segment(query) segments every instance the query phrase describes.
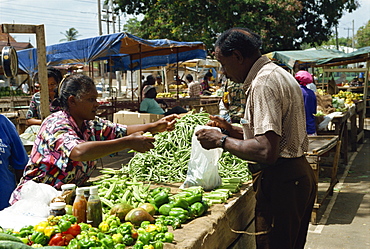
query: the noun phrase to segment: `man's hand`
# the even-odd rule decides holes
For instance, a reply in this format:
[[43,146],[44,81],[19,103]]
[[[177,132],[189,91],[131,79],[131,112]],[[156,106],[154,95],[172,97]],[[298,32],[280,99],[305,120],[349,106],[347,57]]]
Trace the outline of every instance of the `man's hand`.
[[208,149],[218,148],[221,146],[220,141],[223,136],[225,135],[216,129],[202,129],[198,131],[194,134],[196,135],[198,140],[204,149],[210,150]]

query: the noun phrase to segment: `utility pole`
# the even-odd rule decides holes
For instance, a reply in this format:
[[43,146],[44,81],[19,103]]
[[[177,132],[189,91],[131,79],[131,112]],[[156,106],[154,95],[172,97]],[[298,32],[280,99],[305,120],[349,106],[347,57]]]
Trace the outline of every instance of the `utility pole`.
[[[347,46],[348,48],[350,44],[349,43],[349,30],[352,30],[352,28],[343,28],[348,31],[347,34]],[[347,54],[349,52],[347,47]]]
[[352,47],[354,51],[354,46],[355,48],[354,43],[354,20],[352,20]]

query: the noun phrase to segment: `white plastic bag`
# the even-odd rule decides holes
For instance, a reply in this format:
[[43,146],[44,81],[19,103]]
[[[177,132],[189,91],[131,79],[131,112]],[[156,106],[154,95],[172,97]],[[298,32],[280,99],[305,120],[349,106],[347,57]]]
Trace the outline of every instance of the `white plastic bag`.
[[190,159],[188,165],[187,177],[184,182],[180,187],[180,189],[187,188],[193,186],[202,186],[204,190],[208,191],[213,189],[221,185],[221,178],[218,172],[218,161],[223,151],[221,148],[210,149],[210,150],[203,149],[195,134],[198,130],[203,129],[220,129],[216,127],[204,126],[196,126],[194,132],[192,139],[192,147]]

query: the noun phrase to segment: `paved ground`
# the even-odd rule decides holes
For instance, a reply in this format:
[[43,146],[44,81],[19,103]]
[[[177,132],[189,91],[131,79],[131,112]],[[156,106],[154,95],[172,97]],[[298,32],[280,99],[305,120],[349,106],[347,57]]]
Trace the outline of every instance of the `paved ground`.
[[369,130],[366,134],[365,144],[360,145],[357,151],[349,153],[349,161],[348,165],[342,166],[341,170],[338,175],[339,183],[335,186],[334,193],[324,204],[320,209],[320,217],[318,225],[310,225],[309,232],[307,240],[306,249],[361,249],[370,248],[370,141]]
[[[339,182],[335,187],[333,195],[328,197],[319,210],[318,215],[318,225],[310,225],[305,249],[361,249],[370,248],[370,131],[366,130],[364,144],[359,145],[357,152],[349,152],[349,161],[347,165],[340,165],[338,171],[338,178]],[[129,161],[131,155],[125,151],[103,158],[101,162],[105,168],[120,168],[122,164]],[[324,178],[320,178],[319,189],[319,193],[325,193],[325,188],[328,184],[328,180]],[[99,174],[97,169],[93,176],[98,178]]]

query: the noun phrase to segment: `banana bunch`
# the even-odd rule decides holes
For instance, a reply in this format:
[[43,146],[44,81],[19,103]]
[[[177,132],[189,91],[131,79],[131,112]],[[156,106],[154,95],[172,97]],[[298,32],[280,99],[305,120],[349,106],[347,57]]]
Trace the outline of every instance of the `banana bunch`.
[[172,98],[172,94],[170,93],[157,93],[157,98]]
[[344,99],[344,103],[347,105],[351,105],[358,101],[363,99],[363,94],[350,92],[346,91],[341,91],[331,97],[335,98]]

